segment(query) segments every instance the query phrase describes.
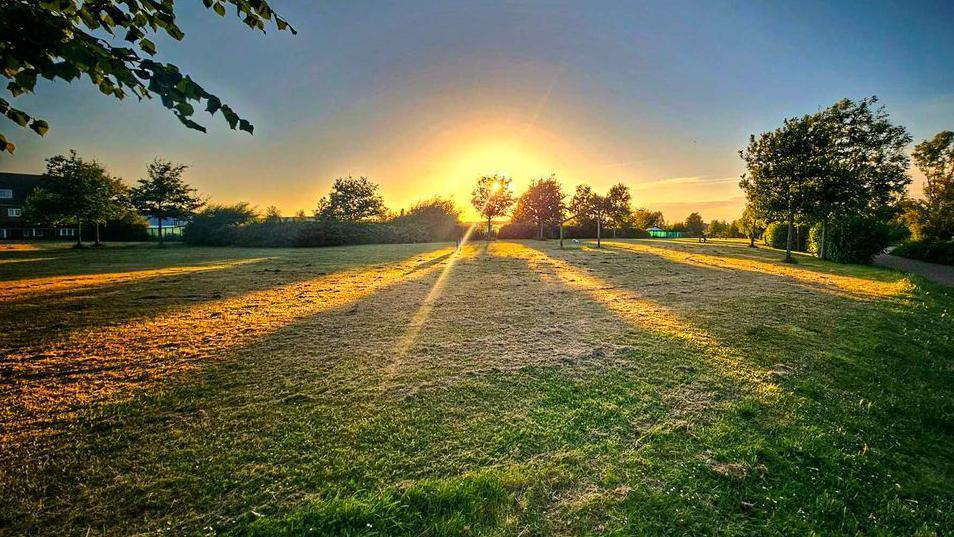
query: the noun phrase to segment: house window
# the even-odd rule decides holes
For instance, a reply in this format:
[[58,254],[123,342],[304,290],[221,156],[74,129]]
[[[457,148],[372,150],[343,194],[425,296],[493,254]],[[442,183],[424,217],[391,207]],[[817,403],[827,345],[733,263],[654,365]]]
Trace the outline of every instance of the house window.
[[57,230],[59,236],[62,237],[70,237],[75,236],[75,229],[73,228],[62,228]]
[[7,211],[7,216],[10,217],[20,217],[22,214],[22,209],[18,208],[8,208]]
[[13,191],[10,189],[0,189],[0,199],[12,199],[13,197]]

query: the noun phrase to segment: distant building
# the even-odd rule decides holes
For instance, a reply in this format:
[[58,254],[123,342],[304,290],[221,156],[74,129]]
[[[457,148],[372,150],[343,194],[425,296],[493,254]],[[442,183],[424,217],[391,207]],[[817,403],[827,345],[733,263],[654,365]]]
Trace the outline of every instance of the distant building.
[[657,238],[680,238],[685,236],[684,232],[665,230],[658,227],[651,227],[644,230],[649,233],[650,237]]
[[48,226],[39,225],[26,221],[23,217],[24,203],[29,195],[47,180],[45,176],[41,175],[0,172],[0,240],[49,239],[73,239],[77,235],[75,226]]
[[[162,221],[162,231],[164,239],[169,240],[176,240],[182,238],[183,230],[190,220],[175,218],[164,218]],[[146,218],[149,226],[148,232],[151,238],[158,238],[159,226],[159,219],[151,216]]]

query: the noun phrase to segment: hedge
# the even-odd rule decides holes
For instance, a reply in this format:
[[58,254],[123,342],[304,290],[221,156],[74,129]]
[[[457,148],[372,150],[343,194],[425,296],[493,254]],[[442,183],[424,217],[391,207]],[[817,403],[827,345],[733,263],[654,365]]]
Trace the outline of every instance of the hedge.
[[931,262],[950,265],[954,265],[954,240],[943,241],[939,240],[922,240],[920,241],[907,241],[899,246],[891,252],[894,255]]

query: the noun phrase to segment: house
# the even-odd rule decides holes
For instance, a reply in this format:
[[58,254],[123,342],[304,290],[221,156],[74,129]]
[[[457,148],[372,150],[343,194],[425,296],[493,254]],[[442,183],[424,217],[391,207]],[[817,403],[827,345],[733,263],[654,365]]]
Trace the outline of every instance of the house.
[[657,238],[680,238],[685,236],[684,232],[665,230],[658,227],[651,227],[644,230],[649,233],[650,237]]
[[59,226],[37,225],[24,219],[23,214],[24,203],[29,195],[46,181],[46,177],[41,175],[0,172],[0,240],[47,239],[73,239],[76,235],[76,226]]

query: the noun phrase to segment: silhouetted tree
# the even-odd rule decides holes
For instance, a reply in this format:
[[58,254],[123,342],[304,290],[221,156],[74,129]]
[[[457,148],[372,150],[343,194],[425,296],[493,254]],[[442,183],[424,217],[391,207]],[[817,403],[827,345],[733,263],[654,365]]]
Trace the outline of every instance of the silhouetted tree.
[[621,183],[617,183],[610,188],[605,197],[607,223],[612,226],[613,236],[615,238],[618,230],[630,225],[632,217],[631,196],[629,188],[625,185]]
[[477,185],[472,192],[472,204],[478,212],[487,222],[487,236],[489,241],[492,233],[492,219],[505,214],[515,202],[511,188],[511,179],[501,175],[495,174],[491,176],[483,176],[478,178]]
[[686,219],[685,222],[686,234],[691,237],[701,237],[705,230],[705,225],[700,214],[696,212],[692,212]]
[[379,221],[387,216],[387,211],[382,198],[378,192],[379,186],[365,177],[356,178],[349,177],[336,179],[329,194],[319,200],[318,207],[315,213],[317,218],[322,219],[345,222],[366,222]]
[[533,181],[527,190],[517,200],[515,210],[512,218],[514,222],[534,223],[538,228],[538,239],[545,239],[544,228],[547,224],[558,224],[562,221],[564,209],[563,199],[565,195],[560,184],[554,175],[547,178],[543,178]]
[[916,218],[918,235],[930,239],[949,240],[954,239],[954,132],[942,131],[929,140],[924,140],[915,146],[913,156],[915,163],[926,178],[923,202],[918,204]]
[[576,189],[575,193],[571,201],[571,210],[581,222],[591,221],[595,223],[597,235],[597,248],[601,248],[601,236],[602,228],[606,222],[609,214],[613,208],[607,197],[597,194],[587,185],[579,185]]
[[95,161],[82,159],[75,151],[71,150],[68,155],[58,155],[47,159],[47,180],[42,187],[32,193],[25,203],[26,219],[56,223],[74,221],[77,227],[76,246],[82,246],[82,224],[84,220],[93,223],[97,228],[96,244],[99,245],[98,226],[107,220],[120,214],[125,199],[126,189],[120,180],[109,176],[104,167]]
[[650,211],[646,209],[639,208],[634,211],[632,219],[634,226],[638,229],[642,229],[644,230],[653,227],[666,228],[666,223],[661,211]]
[[158,234],[160,246],[164,244],[163,225],[164,220],[172,218],[185,218],[190,216],[205,203],[196,193],[196,190],[185,183],[182,177],[187,166],[156,158],[147,168],[147,177],[139,179],[137,186],[132,188],[130,194],[131,203],[141,214],[156,218],[158,223]]
[[283,219],[279,210],[276,206],[272,205],[267,207],[265,213],[264,217],[266,222],[279,222]]
[[[154,40],[163,33],[176,40],[182,40],[185,35],[176,22],[175,4],[171,1],[89,0],[4,0],[0,5],[0,62],[4,67],[0,72],[10,81],[5,88],[15,98],[34,90],[38,78],[59,79],[69,82],[86,77],[103,94],[122,99],[130,93],[141,99],[156,96],[188,128],[206,131],[191,119],[197,105],[205,104],[205,110],[212,114],[220,110],[230,127],[252,132],[253,126],[186,75],[181,74],[177,66],[148,59],[157,52]],[[264,32],[268,22],[273,21],[279,30],[294,30],[270,8],[266,0],[205,0],[204,5],[224,17],[227,3],[234,6],[236,13],[250,27]],[[20,126],[30,128],[42,137],[48,130],[47,123],[11,106],[6,100],[0,98],[0,113]],[[0,133],[0,151],[13,152],[15,147]]]

